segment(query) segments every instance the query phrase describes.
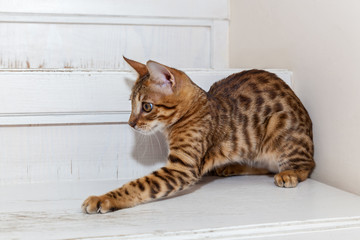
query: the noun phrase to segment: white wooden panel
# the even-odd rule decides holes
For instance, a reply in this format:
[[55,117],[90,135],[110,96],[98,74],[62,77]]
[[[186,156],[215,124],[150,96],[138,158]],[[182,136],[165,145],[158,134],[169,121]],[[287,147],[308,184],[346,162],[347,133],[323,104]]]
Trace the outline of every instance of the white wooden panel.
[[41,184],[31,184],[0,186],[0,239],[104,239],[184,240],[201,240],[268,239],[307,239],[322,240],[335,239],[358,240],[360,232],[360,197],[328,186],[310,179],[302,183],[298,187],[291,189],[278,188],[273,183],[272,177],[266,176],[245,176],[241,177],[217,178],[206,178],[199,184],[175,197],[138,206],[134,208],[121,210],[113,213],[96,215],[86,215],[80,212],[80,206],[83,200],[90,195],[101,194],[118,187],[126,181],[93,181]]
[[0,171],[0,184],[19,183],[46,182],[87,180],[94,179],[98,180],[111,179],[128,179],[144,175],[163,165],[167,156],[167,145],[162,135],[146,136],[135,133],[127,124],[101,125],[65,126],[19,127],[0,128]]
[[4,103],[0,107],[0,112],[4,114],[19,113],[44,113],[81,112],[90,112],[101,111],[105,112],[114,111],[127,111],[131,108],[129,99],[132,83],[128,79],[135,80],[137,75],[129,72],[107,73],[85,72],[72,72],[68,73],[56,72],[39,72],[19,73],[15,72],[11,73],[4,72],[0,77],[1,84],[6,87],[0,89],[0,101]]
[[[0,73],[0,83],[2,87],[0,91],[0,125],[43,124],[72,123],[127,122],[131,108],[129,99],[132,83],[136,79],[136,75],[131,72],[37,72],[9,72],[5,71]],[[208,90],[213,83],[224,78],[233,73],[242,71],[242,69],[227,69],[229,70],[186,71],[189,76],[203,89]],[[275,73],[291,86],[291,72],[284,70],[268,70]]]
[[[123,59],[123,55],[141,61],[150,59],[166,62],[170,65],[174,65],[178,67],[211,68],[211,55],[210,47],[211,43],[210,32],[210,26],[202,26],[166,25],[166,21],[162,21],[162,25],[150,25],[145,18],[142,24],[136,25],[127,25],[120,21],[110,24],[106,23],[92,24],[92,18],[86,18],[86,22],[81,24],[73,23],[23,23],[11,23],[5,22],[0,24],[0,68],[21,69],[59,69],[63,68],[80,69],[128,69]],[[197,24],[196,20],[191,24]]]
[[212,67],[215,69],[220,69],[227,68],[229,65],[229,26],[228,22],[224,21],[217,20],[213,21],[212,34],[212,53],[214,57],[212,59]]
[[159,0],[148,1],[140,0],[131,1],[127,0],[116,1],[112,0],[98,1],[71,0],[55,1],[33,0],[30,5],[26,0],[7,1],[3,0],[0,4],[0,68],[13,69],[61,69],[65,68],[80,69],[127,69],[122,60],[122,55],[142,61],[152,59],[182,68],[221,68],[228,67],[228,8],[229,4],[227,0],[186,0],[182,1],[178,0],[171,1]]
[[5,0],[1,0],[0,3],[1,12],[20,13],[35,13],[58,14],[70,14],[93,15],[131,16],[146,16],[150,17],[154,16],[174,18],[204,18],[225,19],[229,19],[229,0],[223,0],[151,0],[103,0],[99,1],[93,0],[34,0],[30,1],[26,0],[15,0],[9,1]]

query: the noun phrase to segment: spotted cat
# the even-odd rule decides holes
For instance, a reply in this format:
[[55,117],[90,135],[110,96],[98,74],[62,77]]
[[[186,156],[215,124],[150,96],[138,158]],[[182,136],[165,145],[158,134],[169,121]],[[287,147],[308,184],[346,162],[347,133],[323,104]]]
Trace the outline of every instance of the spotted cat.
[[84,201],[82,208],[85,213],[104,213],[130,207],[156,199],[166,197],[189,187],[199,181],[201,177],[210,172],[214,172],[219,176],[274,173],[275,185],[288,188],[296,187],[298,183],[307,179],[315,165],[313,158],[312,122],[305,108],[289,86],[274,74],[263,70],[251,70],[233,74],[226,78],[213,84],[208,92],[201,89],[182,71],[151,61],[144,64],[124,58],[136,71],[139,76],[131,92],[132,112],[128,123],[134,129],[147,135],[159,130],[165,134],[169,147],[169,153],[166,165],[153,173],[130,182],[117,189],[100,196],[92,196]]

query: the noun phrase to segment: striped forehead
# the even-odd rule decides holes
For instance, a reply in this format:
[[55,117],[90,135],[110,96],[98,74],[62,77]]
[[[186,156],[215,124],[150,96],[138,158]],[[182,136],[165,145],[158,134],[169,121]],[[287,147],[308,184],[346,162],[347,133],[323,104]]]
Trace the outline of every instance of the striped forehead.
[[133,91],[131,98],[132,106],[132,112],[137,115],[141,113],[142,104],[144,97],[144,95],[141,90],[140,92],[141,87],[133,90],[137,90],[138,91]]
[[140,91],[140,90],[144,84],[149,78],[149,74],[148,74],[144,75],[145,76],[139,78],[136,82],[133,88],[133,92],[137,92]]
[[131,100],[136,102],[137,101],[143,102],[144,101],[148,98],[148,95],[146,87],[143,87],[138,90],[140,91],[133,92],[133,94],[131,98]]
[[[140,107],[139,105],[141,104],[143,97],[140,91],[139,90],[141,89],[133,89],[131,96],[132,112],[138,114],[140,111]],[[138,91],[135,91],[133,90],[137,90]]]

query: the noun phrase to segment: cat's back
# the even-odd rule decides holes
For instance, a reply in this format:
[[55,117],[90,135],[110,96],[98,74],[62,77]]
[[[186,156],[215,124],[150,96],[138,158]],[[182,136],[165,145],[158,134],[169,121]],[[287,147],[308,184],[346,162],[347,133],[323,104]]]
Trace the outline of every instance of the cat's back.
[[249,70],[233,74],[228,77],[213,84],[208,93],[212,98],[215,105],[219,106],[223,106],[223,110],[230,116],[239,112],[250,116],[257,115],[262,120],[278,112],[282,112],[287,114],[287,117],[294,119],[294,123],[302,124],[306,125],[309,130],[311,129],[311,120],[305,108],[299,99],[287,84],[275,74],[262,70]]
[[279,94],[284,97],[286,94],[295,95],[286,83],[274,74],[264,70],[253,69],[233,74],[224,79],[217,82],[212,85],[209,91],[209,94],[220,97],[222,96],[231,97],[236,97],[242,94],[251,94],[252,96],[261,94],[265,94],[269,95],[269,99],[273,99]]
[[[264,70],[255,70],[249,70],[233,74],[224,79],[217,82],[212,85],[208,93],[211,96],[215,97],[218,101],[232,103],[237,103],[245,110],[255,110],[259,111],[260,109],[268,106],[272,106],[272,112],[276,112],[284,110],[297,110],[301,109],[303,113],[307,114],[306,110],[296,95],[286,83],[275,74]],[[251,105],[250,109],[247,107]]]

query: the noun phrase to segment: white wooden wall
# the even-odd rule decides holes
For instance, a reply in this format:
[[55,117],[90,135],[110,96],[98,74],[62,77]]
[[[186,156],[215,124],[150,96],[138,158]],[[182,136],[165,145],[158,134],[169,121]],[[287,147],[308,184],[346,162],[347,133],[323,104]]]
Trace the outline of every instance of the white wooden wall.
[[103,70],[107,69],[118,70],[128,69],[122,58],[122,54],[141,61],[145,61],[150,58],[183,68],[221,68],[228,67],[228,0],[175,0],[171,1],[163,0],[67,0],[16,0],[12,1],[0,0],[0,47],[1,51],[0,60],[0,68],[13,69],[90,69]]
[[[14,1],[0,1],[0,167],[0,184],[76,180],[127,179],[141,176],[163,165],[167,154],[167,149],[162,135],[147,137],[136,134],[126,125],[130,112],[129,95],[132,81],[137,77],[122,60],[123,55],[142,62],[151,59],[185,70],[203,89],[208,89],[212,83],[238,70],[225,70],[228,66],[228,0],[177,0],[173,1],[157,0],[148,1],[144,0],[106,0],[100,1],[70,0],[56,1],[34,0],[18,0]],[[290,84],[290,72],[278,70],[277,73]]]

